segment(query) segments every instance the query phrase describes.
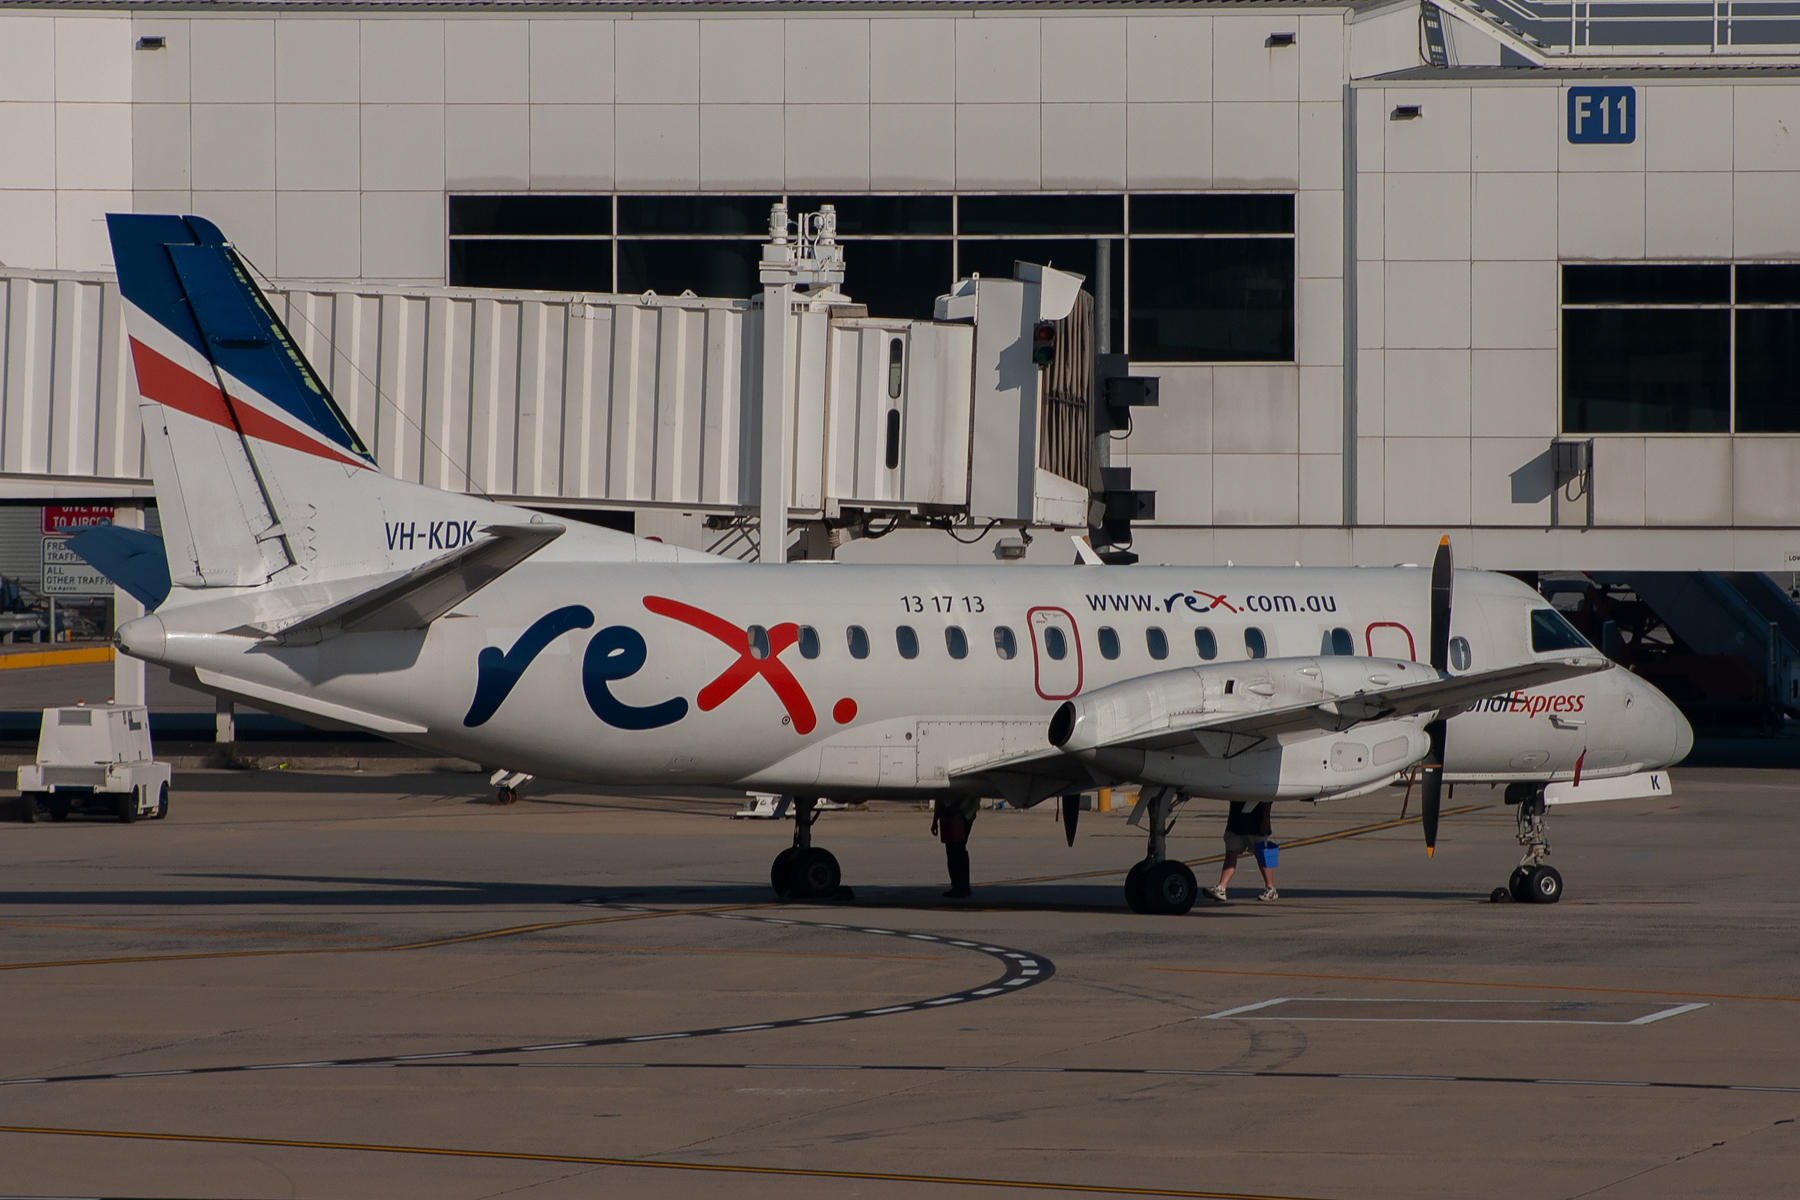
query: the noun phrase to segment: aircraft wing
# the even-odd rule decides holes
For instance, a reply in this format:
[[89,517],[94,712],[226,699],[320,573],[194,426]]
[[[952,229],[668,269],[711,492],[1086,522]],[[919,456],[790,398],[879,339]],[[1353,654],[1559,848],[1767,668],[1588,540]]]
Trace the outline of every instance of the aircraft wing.
[[422,564],[405,574],[289,623],[259,631],[280,641],[318,640],[334,630],[345,632],[376,632],[423,628],[565,532],[563,525],[548,523],[489,525],[479,531],[489,536]]
[[[1255,710],[1204,713],[1169,711],[1122,736],[1098,742],[1086,741],[965,765],[952,773],[952,782],[972,782],[977,775],[994,783],[1005,796],[1008,787],[1038,794],[1024,803],[1033,803],[1074,785],[1085,788],[1118,782],[1078,758],[1080,752],[1102,749],[1190,752],[1229,758],[1286,734],[1343,732],[1365,723],[1454,710],[1481,699],[1525,688],[1540,686],[1609,668],[1610,662],[1591,654],[1368,689],[1293,704],[1277,704]],[[1141,679],[1116,684],[1080,698],[1086,701],[1101,692],[1124,691],[1147,684]]]

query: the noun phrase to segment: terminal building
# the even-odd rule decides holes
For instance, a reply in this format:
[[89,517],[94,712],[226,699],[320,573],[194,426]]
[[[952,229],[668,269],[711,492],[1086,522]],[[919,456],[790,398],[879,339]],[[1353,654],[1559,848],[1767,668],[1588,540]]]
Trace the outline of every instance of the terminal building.
[[[4,378],[0,495],[33,532],[41,504],[141,504],[151,496],[109,275],[107,211],[193,212],[217,222],[286,301],[291,325],[387,470],[712,548],[757,512],[748,472],[683,483],[665,463],[674,415],[655,404],[671,373],[705,361],[720,301],[753,298],[772,204],[837,213],[849,297],[872,318],[929,322],[958,279],[1012,276],[1019,260],[1083,275],[1095,349],[1160,382],[1157,406],[1134,408],[1103,450],[1155,504],[1132,534],[1145,562],[1383,564],[1423,560],[1447,532],[1462,564],[1525,572],[1768,572],[1784,585],[1800,563],[1800,17],[1775,0],[1717,6],[1644,0],[1272,0],[1268,2],[459,0],[0,2],[0,325]],[[599,298],[638,297],[660,320],[643,411],[620,416],[621,391],[579,395],[578,322],[594,322]],[[841,557],[991,561],[997,536],[967,545],[931,528],[852,542],[831,538]],[[1023,513],[1033,561],[1069,562],[1071,549],[1040,508]],[[954,498],[911,510],[978,532],[988,523]],[[794,503],[797,526],[841,513],[829,487]]]

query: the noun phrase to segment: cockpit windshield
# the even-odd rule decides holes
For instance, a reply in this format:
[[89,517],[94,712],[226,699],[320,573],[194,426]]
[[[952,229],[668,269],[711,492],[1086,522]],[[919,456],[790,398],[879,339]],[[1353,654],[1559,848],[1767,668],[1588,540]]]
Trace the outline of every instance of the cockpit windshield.
[[1542,608],[1531,611],[1531,639],[1533,652],[1539,653],[1570,649],[1590,649],[1591,645],[1562,615],[1552,608]]

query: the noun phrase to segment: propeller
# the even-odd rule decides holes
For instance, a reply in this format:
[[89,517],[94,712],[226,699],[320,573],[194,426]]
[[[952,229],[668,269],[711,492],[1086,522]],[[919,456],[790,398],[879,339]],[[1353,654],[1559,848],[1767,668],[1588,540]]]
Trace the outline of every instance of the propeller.
[[1079,818],[1081,798],[1080,794],[1067,794],[1061,797],[1062,820],[1068,845],[1072,847],[1075,837]]
[[[1447,674],[1453,586],[1453,563],[1450,542],[1447,535],[1441,538],[1432,567],[1430,605],[1429,654],[1430,665],[1441,674]],[[1446,719],[1440,717],[1424,727],[1430,744],[1421,772],[1421,813],[1428,857],[1434,854],[1440,815],[1447,727]]]

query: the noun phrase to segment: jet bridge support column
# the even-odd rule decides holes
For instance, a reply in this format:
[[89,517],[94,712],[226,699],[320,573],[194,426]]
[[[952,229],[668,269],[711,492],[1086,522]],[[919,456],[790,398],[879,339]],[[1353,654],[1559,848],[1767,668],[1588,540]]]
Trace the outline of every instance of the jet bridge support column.
[[794,309],[795,288],[817,286],[832,290],[843,283],[845,271],[842,245],[837,243],[835,206],[823,204],[817,213],[801,213],[791,226],[785,201],[771,206],[769,240],[762,248],[760,280],[763,284],[763,330],[760,422],[759,561],[785,563],[793,472],[797,331]]

